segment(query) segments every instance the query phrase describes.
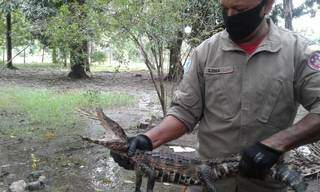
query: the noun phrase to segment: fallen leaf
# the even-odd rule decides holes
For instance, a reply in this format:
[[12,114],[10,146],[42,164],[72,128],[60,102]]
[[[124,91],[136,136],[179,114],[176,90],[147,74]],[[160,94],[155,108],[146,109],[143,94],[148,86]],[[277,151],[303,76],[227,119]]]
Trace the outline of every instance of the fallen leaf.
[[51,140],[55,138],[57,136],[52,132],[46,132],[43,136],[43,138],[47,140]]

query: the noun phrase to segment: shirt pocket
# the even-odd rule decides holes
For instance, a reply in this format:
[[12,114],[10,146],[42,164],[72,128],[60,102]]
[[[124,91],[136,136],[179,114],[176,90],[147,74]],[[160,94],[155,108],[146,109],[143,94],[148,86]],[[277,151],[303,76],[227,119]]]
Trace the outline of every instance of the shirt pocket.
[[237,90],[239,87],[237,83],[236,74],[234,70],[234,66],[224,66],[226,67],[214,68],[206,68],[204,76],[205,80],[205,103],[206,107],[213,115],[222,119],[229,119],[235,116],[238,111],[239,105],[237,105],[236,99],[233,97],[238,94],[239,94]]
[[276,106],[276,104],[280,95],[283,85],[283,81],[278,79],[278,80],[271,81],[266,87],[266,88],[264,91],[265,93],[262,102],[258,111],[258,115],[257,120],[260,122],[265,124],[269,122],[270,118],[271,115]]

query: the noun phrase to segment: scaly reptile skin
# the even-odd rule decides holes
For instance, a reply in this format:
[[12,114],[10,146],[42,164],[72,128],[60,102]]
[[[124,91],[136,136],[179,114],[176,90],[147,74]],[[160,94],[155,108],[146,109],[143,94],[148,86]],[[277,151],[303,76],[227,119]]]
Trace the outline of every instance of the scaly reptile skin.
[[[132,157],[127,157],[127,137],[119,124],[106,116],[101,109],[96,109],[97,116],[101,124],[104,128],[112,131],[118,139],[114,140],[110,140],[108,136],[101,139],[93,139],[86,137],[81,137],[85,140],[97,144],[102,145],[107,148],[127,159],[133,164],[136,174],[136,183],[135,192],[140,192],[141,185],[143,176],[147,176],[148,180],[147,187],[147,192],[152,192],[155,182],[164,182],[187,186],[192,185],[203,185],[204,191],[214,192],[214,182],[221,179],[238,175],[238,167],[240,156],[236,155],[232,157],[218,160],[209,160],[205,161],[193,158],[190,158],[172,153],[150,152],[143,152],[139,151]],[[306,191],[307,185],[298,171],[283,161],[272,168],[269,177],[285,183],[296,191],[301,192]]]

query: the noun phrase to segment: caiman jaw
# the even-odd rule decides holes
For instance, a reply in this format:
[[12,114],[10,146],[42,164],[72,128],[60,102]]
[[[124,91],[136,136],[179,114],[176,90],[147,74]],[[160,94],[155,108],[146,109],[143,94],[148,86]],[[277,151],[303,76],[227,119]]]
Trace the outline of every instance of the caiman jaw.
[[127,143],[128,138],[121,126],[116,122],[111,119],[104,114],[101,108],[97,108],[96,111],[96,116],[90,115],[90,113],[85,112],[85,115],[90,117],[92,119],[99,120],[102,127],[113,134],[113,136],[109,135],[106,134],[103,138],[99,139],[95,139],[87,137],[82,137],[82,139],[92,143],[98,144],[103,146],[113,151],[122,153],[126,153],[128,148]]
[[82,139],[92,143],[98,144],[103,146],[113,151],[124,152],[128,151],[127,150],[127,143],[120,140],[121,139],[113,140],[106,140],[105,138],[101,139],[94,139],[87,137],[82,137]]

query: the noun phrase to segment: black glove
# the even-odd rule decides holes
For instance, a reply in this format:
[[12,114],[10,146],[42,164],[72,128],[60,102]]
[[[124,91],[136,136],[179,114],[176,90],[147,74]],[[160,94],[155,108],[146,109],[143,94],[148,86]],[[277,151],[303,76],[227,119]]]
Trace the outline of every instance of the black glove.
[[[128,156],[131,157],[135,155],[136,150],[149,151],[151,151],[153,148],[151,140],[146,136],[141,134],[139,136],[133,137],[128,138]],[[112,151],[110,151],[110,155],[113,157],[114,161],[118,163],[118,165],[128,170],[132,170],[134,169],[134,165],[133,164],[129,159],[118,154]]]
[[146,136],[141,134],[140,135],[128,139],[128,156],[131,157],[135,155],[136,150],[148,151],[152,151],[153,149],[152,141]]
[[278,151],[263,144],[259,142],[243,150],[241,159],[239,165],[239,169],[240,175],[245,177],[259,179],[265,179],[265,178],[269,172],[271,167],[276,163],[277,163],[280,158],[282,154],[282,152]]

